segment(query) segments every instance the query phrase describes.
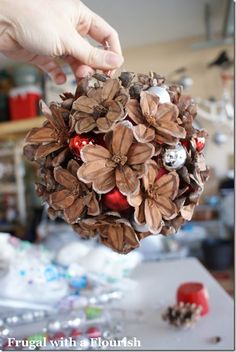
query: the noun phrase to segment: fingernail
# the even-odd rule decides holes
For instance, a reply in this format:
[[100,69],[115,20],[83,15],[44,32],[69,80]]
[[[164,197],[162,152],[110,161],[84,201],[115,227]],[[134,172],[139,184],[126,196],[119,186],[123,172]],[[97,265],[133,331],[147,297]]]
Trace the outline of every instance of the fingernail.
[[61,84],[65,83],[66,79],[64,75],[62,74],[57,74],[54,78],[54,79],[57,84]]
[[106,64],[110,66],[110,68],[114,68],[119,67],[121,66],[124,60],[122,56],[116,54],[111,52],[110,52],[106,54],[105,58]]

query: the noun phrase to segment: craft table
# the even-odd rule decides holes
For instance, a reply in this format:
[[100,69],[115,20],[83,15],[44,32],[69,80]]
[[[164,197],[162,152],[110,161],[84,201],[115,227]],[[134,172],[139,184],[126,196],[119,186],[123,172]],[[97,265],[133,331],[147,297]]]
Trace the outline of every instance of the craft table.
[[[181,351],[188,350],[233,350],[234,346],[234,305],[232,299],[196,258],[186,258],[185,259],[146,263],[141,265],[136,268],[131,277],[138,282],[136,286],[131,292],[126,294],[122,300],[117,306],[125,310],[127,317],[134,315],[134,311],[141,310],[143,313],[143,319],[137,319],[127,318],[125,330],[126,336],[131,337],[135,336],[141,340],[141,349],[146,350],[156,350],[160,351],[169,350],[176,350]],[[161,313],[167,306],[175,303],[175,295],[177,287],[185,281],[195,281],[202,282],[206,287],[209,293],[210,312],[199,320],[194,328],[180,330],[169,325],[161,319]],[[211,340],[217,336],[221,339],[219,343],[215,343]]]

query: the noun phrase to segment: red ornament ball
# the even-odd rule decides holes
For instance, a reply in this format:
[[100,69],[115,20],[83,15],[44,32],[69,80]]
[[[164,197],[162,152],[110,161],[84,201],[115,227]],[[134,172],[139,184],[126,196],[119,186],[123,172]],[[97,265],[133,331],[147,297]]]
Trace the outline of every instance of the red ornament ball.
[[90,144],[94,144],[94,140],[92,137],[84,135],[77,135],[73,137],[72,137],[69,142],[69,147],[71,151],[75,156],[80,157],[80,153],[82,148],[87,145]]
[[103,202],[105,206],[111,210],[116,211],[124,211],[129,209],[130,207],[126,197],[119,191],[117,187],[115,187],[115,188],[106,194],[103,195]]
[[167,174],[168,174],[168,172],[165,168],[161,167],[157,173],[156,180],[160,179],[161,177]]
[[182,141],[181,139],[181,143],[188,151],[190,144],[189,140],[187,140],[183,139]]
[[206,143],[205,137],[197,137],[195,138],[196,146],[196,150],[199,152],[203,150],[205,146],[205,141]]
[[89,338],[97,338],[101,336],[102,334],[100,330],[98,328],[94,327],[90,327],[86,332]]

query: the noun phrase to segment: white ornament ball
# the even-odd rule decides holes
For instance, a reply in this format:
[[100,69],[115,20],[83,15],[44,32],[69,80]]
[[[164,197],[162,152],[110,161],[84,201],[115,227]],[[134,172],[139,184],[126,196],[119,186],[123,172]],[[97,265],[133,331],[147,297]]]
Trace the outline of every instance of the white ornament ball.
[[177,170],[181,168],[185,163],[187,158],[187,154],[186,149],[181,145],[183,144],[179,143],[174,147],[170,147],[166,148],[164,153],[163,156],[163,164],[166,169],[171,171],[172,170]]
[[170,96],[166,89],[162,87],[157,86],[153,86],[148,89],[148,92],[154,95],[157,95],[159,97],[160,101],[160,103],[170,103],[171,101]]
[[141,225],[137,224],[134,220],[132,223],[133,228],[137,231],[140,232],[148,232],[149,230],[149,228],[147,224]]

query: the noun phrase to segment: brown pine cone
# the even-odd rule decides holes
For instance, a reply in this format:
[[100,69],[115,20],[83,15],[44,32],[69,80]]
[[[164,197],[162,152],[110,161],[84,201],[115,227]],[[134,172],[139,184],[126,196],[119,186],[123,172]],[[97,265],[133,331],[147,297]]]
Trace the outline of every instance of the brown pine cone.
[[172,325],[176,327],[182,327],[186,328],[193,327],[199,319],[200,318],[201,308],[200,306],[196,306],[195,304],[187,303],[180,302],[180,303],[168,307],[164,313],[162,315],[162,319]]

